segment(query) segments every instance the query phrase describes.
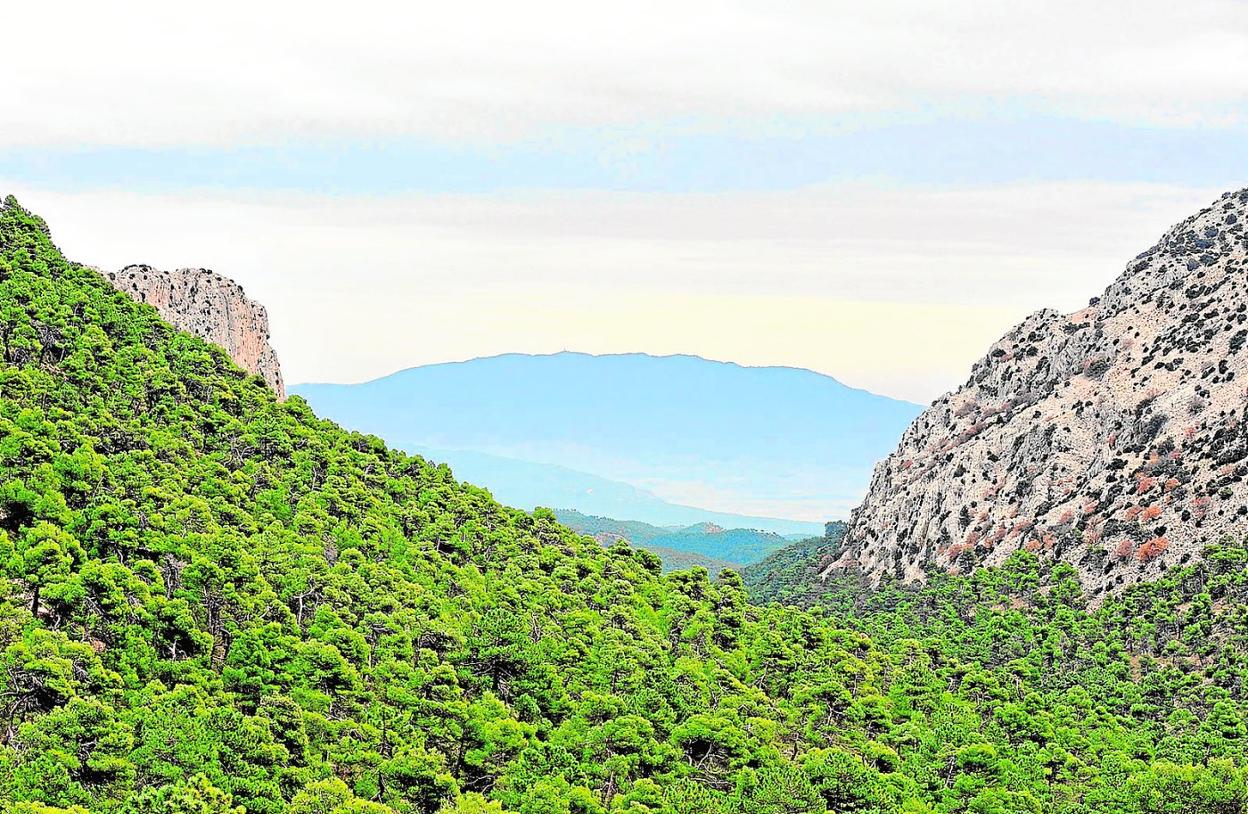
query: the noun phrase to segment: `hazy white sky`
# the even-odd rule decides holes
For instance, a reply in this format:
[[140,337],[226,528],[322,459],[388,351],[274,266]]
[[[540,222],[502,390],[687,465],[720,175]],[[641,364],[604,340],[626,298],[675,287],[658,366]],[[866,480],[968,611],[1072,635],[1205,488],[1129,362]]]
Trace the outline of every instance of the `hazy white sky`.
[[0,186],[49,219],[60,244],[77,259],[110,268],[131,262],[207,266],[233,277],[268,306],[288,381],[366,379],[411,365],[510,351],[685,352],[745,363],[803,365],[880,392],[922,402],[959,383],[988,344],[1025,313],[1046,306],[1074,309],[1100,290],[1170,224],[1248,178],[1248,18],[1243,2],[958,2],[406,3],[25,4],[5,12],[6,39],[7,78],[0,85]]
[[18,190],[56,225],[56,237],[70,254],[111,269],[138,260],[167,268],[197,263],[227,272],[269,308],[275,343],[290,381],[368,379],[410,365],[512,351],[687,352],[749,364],[795,365],[827,372],[851,384],[912,400],[925,401],[964,378],[970,366],[1011,324],[1042,305],[1074,310],[1102,288],[1167,225],[1214,199],[1216,191],[1138,185],[1063,184],[962,191],[883,190],[852,185],[795,191],[664,195],[582,192],[479,196],[417,195],[379,199],[298,195],[166,196],[110,191],[66,194]]

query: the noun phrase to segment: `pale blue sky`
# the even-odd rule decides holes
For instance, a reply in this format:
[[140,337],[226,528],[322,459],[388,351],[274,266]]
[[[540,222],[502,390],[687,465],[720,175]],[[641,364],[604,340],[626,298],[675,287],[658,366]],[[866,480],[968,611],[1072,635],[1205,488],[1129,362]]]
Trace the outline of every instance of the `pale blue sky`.
[[1044,181],[1095,181],[1213,186],[1248,181],[1248,128],[1238,126],[1164,127],[1021,114],[1012,116],[898,116],[911,121],[881,122],[875,117],[846,117],[837,124],[791,120],[750,135],[738,124],[721,133],[705,126],[670,124],[554,131],[541,137],[491,144],[414,139],[377,142],[305,143],[295,139],[284,145],[150,148],[96,145],[0,149],[0,178],[69,190],[122,186],[130,190],[164,192],[198,188],[302,191],[359,194],[418,192],[482,193],[534,189],[590,189],[658,192],[711,192],[733,190],[783,190],[844,181],[873,180],[892,185],[959,186]]

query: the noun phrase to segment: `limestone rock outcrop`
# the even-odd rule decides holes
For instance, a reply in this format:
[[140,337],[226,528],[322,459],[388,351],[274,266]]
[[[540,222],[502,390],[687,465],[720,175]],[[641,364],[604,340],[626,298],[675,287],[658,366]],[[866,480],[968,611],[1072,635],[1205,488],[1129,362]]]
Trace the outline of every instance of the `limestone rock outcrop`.
[[239,283],[207,269],[184,268],[173,271],[160,270],[146,265],[132,265],[105,275],[116,288],[137,300],[152,305],[168,323],[223,348],[240,367],[262,377],[281,399],[286,395],[278,357],[269,343],[270,333],[267,312],[262,305],[248,298]]
[[909,582],[924,580],[930,568],[962,571],[1001,562],[1019,548],[1075,565],[1091,594],[1109,593],[1201,556],[1204,547],[1228,534],[1243,536],[1248,527],[1248,199],[1246,190],[1229,194],[1168,231],[1155,246],[1138,256],[1106,291],[1075,314],[1038,310],[994,344],[961,388],[937,400],[906,431],[897,450],[877,466],[867,497],[854,513],[839,557],[822,575],[856,567],[875,582],[887,574]]

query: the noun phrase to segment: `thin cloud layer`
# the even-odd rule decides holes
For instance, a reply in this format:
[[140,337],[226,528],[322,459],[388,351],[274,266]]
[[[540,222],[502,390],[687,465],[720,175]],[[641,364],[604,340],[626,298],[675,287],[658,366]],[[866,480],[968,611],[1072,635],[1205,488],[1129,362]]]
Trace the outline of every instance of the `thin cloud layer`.
[[1248,108],[1248,18],[1238,0],[1005,3],[977,0],[936,4],[921,2],[692,2],[677,3],[465,2],[451,4],[223,2],[192,7],[149,1],[123,4],[25,3],[5,10],[6,64],[21,67],[5,76],[0,146],[222,146],[314,140],[468,139],[501,143],[566,128],[662,122],[693,129],[761,131],[835,120],[850,113],[882,118],[946,109],[971,113],[1016,108],[1066,116],[1171,125],[1243,125]]

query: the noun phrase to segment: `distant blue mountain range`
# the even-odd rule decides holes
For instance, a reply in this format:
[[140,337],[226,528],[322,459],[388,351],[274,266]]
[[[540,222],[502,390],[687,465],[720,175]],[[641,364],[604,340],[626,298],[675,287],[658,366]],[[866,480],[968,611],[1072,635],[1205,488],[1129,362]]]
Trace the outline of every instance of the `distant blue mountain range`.
[[487,487],[501,503],[528,510],[540,506],[563,509],[574,509],[585,514],[634,519],[657,526],[678,527],[707,522],[730,528],[758,529],[782,535],[822,534],[822,524],[809,522],[720,512],[667,502],[648,492],[625,483],[556,465],[534,463],[467,450],[436,449],[417,445],[409,449],[430,460],[449,464],[458,479]]
[[[417,367],[361,384],[303,384],[289,390],[305,398],[317,412],[348,427],[378,435],[393,444],[451,464],[460,477],[491,489],[500,500],[524,508],[541,505],[665,525],[709,520],[724,526],[762,528],[779,533],[822,533],[822,520],[844,517],[864,494],[875,462],[894,449],[903,431],[921,407],[849,387],[830,377],[807,370],[778,367],[748,367],[691,356],[595,355],[566,352],[550,355],[513,354]],[[770,517],[802,523],[765,525]]]

